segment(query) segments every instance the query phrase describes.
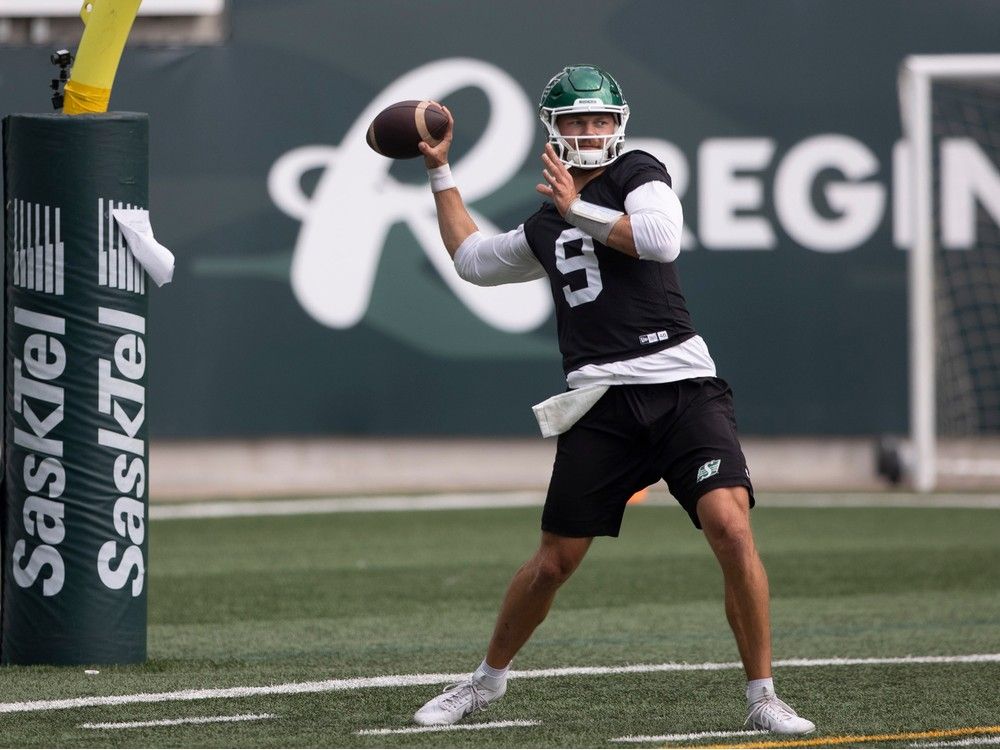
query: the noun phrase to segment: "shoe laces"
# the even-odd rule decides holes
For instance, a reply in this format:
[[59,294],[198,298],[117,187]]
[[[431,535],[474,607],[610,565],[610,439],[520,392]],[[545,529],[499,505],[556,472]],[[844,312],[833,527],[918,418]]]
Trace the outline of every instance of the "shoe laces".
[[797,716],[796,712],[772,693],[769,693],[750,706],[749,714],[743,726],[764,726],[760,719],[766,716],[779,722],[784,721]]
[[460,708],[466,703],[470,703],[469,713],[484,707],[489,702],[489,698],[479,685],[472,679],[448,685],[444,691],[445,696],[441,700],[442,707],[448,710],[454,710]]

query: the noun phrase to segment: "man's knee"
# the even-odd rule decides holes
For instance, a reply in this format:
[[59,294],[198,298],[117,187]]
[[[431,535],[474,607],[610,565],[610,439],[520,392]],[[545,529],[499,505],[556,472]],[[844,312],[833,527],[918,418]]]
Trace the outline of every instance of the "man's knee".
[[569,578],[579,565],[586,553],[592,540],[588,538],[574,538],[560,537],[549,534],[545,534],[541,545],[532,562],[536,581],[542,585],[551,586],[559,586]]
[[708,541],[717,552],[737,551],[746,548],[752,549],[754,545],[752,532],[749,519],[749,496],[746,489],[742,487],[716,489],[708,493],[699,500],[697,509],[701,525]]
[[537,558],[534,563],[534,582],[538,585],[547,588],[560,587],[570,576],[575,568],[556,558],[542,556]]

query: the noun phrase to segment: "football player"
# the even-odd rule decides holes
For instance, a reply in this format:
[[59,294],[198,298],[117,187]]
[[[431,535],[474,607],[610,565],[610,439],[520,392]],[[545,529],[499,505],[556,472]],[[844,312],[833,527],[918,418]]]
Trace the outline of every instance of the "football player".
[[536,189],[549,200],[517,229],[497,236],[484,236],[473,221],[451,176],[448,161],[454,119],[438,146],[420,143],[435,200],[441,236],[460,276],[477,285],[497,285],[547,277],[555,301],[558,336],[569,391],[534,407],[544,434],[559,434],[556,455],[542,516],[540,548],[514,575],[504,598],[484,660],[469,678],[429,701],[413,717],[421,725],[450,724],[504,696],[510,662],[546,616],[557,591],[582,561],[595,536],[618,536],[626,502],[635,492],[662,479],[704,535],[722,567],[725,585],[725,608],[747,676],[747,726],[783,734],[806,734],[816,728],[777,697],[772,679],[768,580],[756,549],[749,518],[755,497],[737,434],[731,391],[717,373],[706,345],[693,326],[674,265],[681,249],[682,207],[663,164],[646,152],[623,150],[629,108],[615,79],[598,67],[577,64],[554,75],[542,92],[538,113],[548,137],[541,157],[543,182]]

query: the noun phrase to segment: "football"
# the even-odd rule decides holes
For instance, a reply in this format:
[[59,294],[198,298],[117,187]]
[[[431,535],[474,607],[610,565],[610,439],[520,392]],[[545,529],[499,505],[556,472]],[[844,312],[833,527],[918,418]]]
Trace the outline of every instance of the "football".
[[379,154],[394,159],[403,159],[414,158],[421,155],[418,145],[422,139],[432,146],[437,145],[447,130],[448,118],[441,106],[427,100],[408,100],[395,103],[382,110],[373,120],[367,131],[366,140],[369,146]]

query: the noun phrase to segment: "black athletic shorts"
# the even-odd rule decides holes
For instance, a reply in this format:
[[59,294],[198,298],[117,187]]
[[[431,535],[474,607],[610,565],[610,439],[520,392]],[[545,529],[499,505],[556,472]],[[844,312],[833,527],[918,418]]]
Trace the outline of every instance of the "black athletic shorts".
[[574,426],[558,437],[557,451],[542,518],[542,530],[567,537],[618,536],[626,504],[634,493],[664,478],[672,495],[679,501],[697,528],[701,528],[695,508],[700,497],[715,488],[740,486],[748,488],[751,508],[755,502],[746,462],[739,443],[730,387],[720,378],[696,378],[669,383],[612,386]]

